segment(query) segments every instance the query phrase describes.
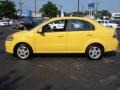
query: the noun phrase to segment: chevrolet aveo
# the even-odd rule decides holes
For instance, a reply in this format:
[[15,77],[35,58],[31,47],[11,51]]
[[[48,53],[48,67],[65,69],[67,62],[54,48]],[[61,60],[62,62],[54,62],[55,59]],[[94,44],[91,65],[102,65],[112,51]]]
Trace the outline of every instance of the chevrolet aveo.
[[[116,51],[118,46],[118,42],[116,38],[115,30],[110,28],[105,27],[93,20],[87,18],[73,17],[61,17],[57,18],[54,18],[42,23],[36,27],[29,31],[24,31],[18,32],[8,36],[5,43],[6,51],[7,52],[15,55],[22,60],[30,58],[30,57],[32,54],[43,53],[85,53],[87,57],[94,60],[101,59],[104,53],[107,52],[112,51]],[[52,28],[50,25],[51,23],[55,23],[53,22],[60,22],[64,25],[60,28]]]

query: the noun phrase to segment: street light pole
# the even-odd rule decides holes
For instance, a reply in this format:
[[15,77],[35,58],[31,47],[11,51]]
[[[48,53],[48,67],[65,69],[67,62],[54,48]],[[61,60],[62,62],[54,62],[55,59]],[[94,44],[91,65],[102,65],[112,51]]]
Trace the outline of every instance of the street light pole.
[[79,12],[79,0],[78,1],[78,14]]
[[35,1],[35,19],[36,17],[36,0]]
[[23,13],[22,6],[23,4],[21,0],[20,1],[19,3],[18,3],[20,7],[20,16],[22,16],[22,11]]

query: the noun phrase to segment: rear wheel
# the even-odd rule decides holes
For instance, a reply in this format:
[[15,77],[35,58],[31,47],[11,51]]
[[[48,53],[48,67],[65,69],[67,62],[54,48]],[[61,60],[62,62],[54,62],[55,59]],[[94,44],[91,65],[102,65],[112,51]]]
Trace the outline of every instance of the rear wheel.
[[56,29],[56,26],[54,26],[53,29]]
[[99,45],[91,45],[87,48],[86,53],[87,57],[93,60],[97,60],[102,58],[103,56],[103,52],[104,52],[102,47]]
[[23,60],[27,59],[31,56],[32,52],[32,51],[29,45],[25,44],[20,44],[16,46],[14,54],[19,58]]

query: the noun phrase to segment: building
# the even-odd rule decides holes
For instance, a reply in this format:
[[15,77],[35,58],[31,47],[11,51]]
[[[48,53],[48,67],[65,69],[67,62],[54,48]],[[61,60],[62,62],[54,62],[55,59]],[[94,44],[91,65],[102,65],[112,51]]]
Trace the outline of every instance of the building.
[[31,10],[25,10],[27,11],[23,11],[22,14],[19,10],[17,13],[18,16],[27,17],[32,17],[32,13]]
[[120,13],[112,13],[112,18],[110,19],[115,20],[120,20]]
[[21,14],[18,10],[17,14],[18,16],[27,17],[32,17],[35,18],[33,17],[40,18],[42,17],[42,14],[38,12],[37,11],[35,15],[35,12],[30,10],[25,10],[27,11],[23,11]]
[[36,12],[32,12],[32,17],[41,18],[42,16],[42,14],[38,12],[34,13]]

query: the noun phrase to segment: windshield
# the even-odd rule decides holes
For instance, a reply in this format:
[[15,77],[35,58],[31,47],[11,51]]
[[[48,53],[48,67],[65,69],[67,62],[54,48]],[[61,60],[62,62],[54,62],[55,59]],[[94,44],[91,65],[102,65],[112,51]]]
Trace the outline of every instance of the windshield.
[[39,20],[37,22],[37,19],[34,23],[35,26],[31,29],[29,30],[33,30],[34,29],[43,23],[47,21],[45,20],[41,20],[43,19]]
[[109,23],[115,23],[113,21],[109,21]]

